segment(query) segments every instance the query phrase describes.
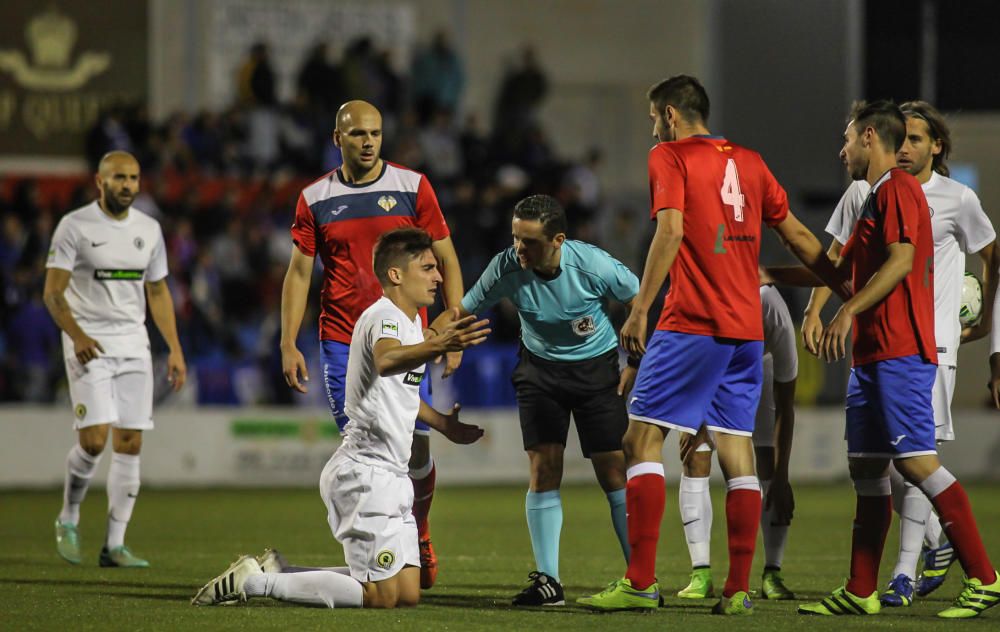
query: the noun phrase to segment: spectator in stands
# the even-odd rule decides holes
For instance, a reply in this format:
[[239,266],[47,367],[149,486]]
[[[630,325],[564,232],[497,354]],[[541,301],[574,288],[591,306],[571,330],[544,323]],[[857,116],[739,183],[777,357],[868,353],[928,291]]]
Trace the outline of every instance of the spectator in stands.
[[415,56],[412,70],[413,96],[421,124],[429,123],[434,113],[443,109],[454,113],[458,112],[465,81],[461,60],[450,44],[446,32],[438,31],[434,35],[430,45],[422,50]]

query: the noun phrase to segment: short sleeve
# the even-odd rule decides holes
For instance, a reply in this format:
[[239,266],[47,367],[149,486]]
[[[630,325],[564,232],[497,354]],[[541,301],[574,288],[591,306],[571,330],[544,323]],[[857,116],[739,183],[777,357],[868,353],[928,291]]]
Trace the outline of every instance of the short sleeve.
[[304,195],[300,193],[296,207],[295,218],[291,228],[291,233],[293,242],[303,254],[309,257],[316,257],[315,219],[313,214],[305,199]]
[[69,221],[64,217],[59,223],[54,231],[46,264],[46,268],[56,268],[73,271],[76,260],[78,241],[77,236]]
[[996,234],[993,226],[983,209],[976,193],[971,188],[965,188],[961,197],[960,207],[956,217],[957,231],[957,238],[965,254],[977,253],[996,239]]
[[825,228],[826,232],[836,239],[841,245],[845,245],[853,233],[861,211],[867,192],[867,184],[862,181],[854,181],[847,189],[841,198]]
[[168,266],[165,243],[161,228],[158,224],[156,227],[157,239],[151,253],[151,257],[147,267],[145,275],[146,281],[153,282],[160,281],[168,276]]
[[765,346],[767,351],[771,353],[773,360],[774,381],[786,383],[797,378],[798,360],[796,330],[789,311],[785,302],[774,287],[765,287],[761,292]]
[[504,280],[504,263],[512,254],[512,249],[508,249],[496,255],[490,262],[475,284],[467,292],[461,302],[462,309],[467,313],[476,314],[484,311],[490,308],[506,296],[508,287]]
[[781,223],[787,218],[789,207],[787,195],[784,189],[778,182],[762,159],[761,164],[763,176],[763,181],[762,219],[765,224],[771,227]]
[[917,198],[918,193],[922,199],[924,195],[914,179],[913,186],[908,186],[904,181],[893,178],[882,185],[878,190],[879,206],[884,213],[882,223],[882,232],[885,246],[897,243],[907,243],[915,245],[917,241],[921,205],[926,207],[926,201]]
[[675,153],[661,144],[654,147],[650,152],[648,158],[648,167],[650,198],[650,217],[655,220],[657,213],[663,209],[673,208],[683,212],[685,208],[685,186],[684,169]]
[[997,292],[994,301],[992,316],[992,327],[990,333],[990,355],[996,353],[1000,353],[1000,292]]
[[416,204],[417,225],[428,233],[434,242],[449,237],[450,233],[433,188],[425,176],[421,176],[418,188]]
[[594,248],[599,255],[597,269],[602,279],[606,283],[608,295],[618,301],[624,303],[628,303],[638,294],[640,281],[633,272],[618,260],[599,248]]
[[402,329],[403,324],[400,319],[401,317],[398,310],[392,309],[382,308],[370,314],[368,322],[368,341],[372,348],[380,340],[386,338],[390,338],[398,340],[402,343]]

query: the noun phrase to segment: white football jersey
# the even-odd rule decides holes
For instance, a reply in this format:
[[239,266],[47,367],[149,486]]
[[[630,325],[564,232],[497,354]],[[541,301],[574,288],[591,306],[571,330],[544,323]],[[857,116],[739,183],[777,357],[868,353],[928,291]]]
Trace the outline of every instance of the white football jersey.
[[[935,314],[935,333],[939,365],[956,366],[961,330],[959,311],[965,264],[965,255],[979,252],[996,238],[995,231],[976,194],[972,189],[952,179],[940,175],[935,172],[928,181],[922,185],[931,213],[931,223],[935,247],[934,266]],[[846,244],[853,231],[870,186],[865,180],[852,182],[838,204],[825,230],[842,244]]]
[[762,285],[760,289],[763,322],[765,351],[764,364],[765,378],[764,387],[769,388],[770,378],[779,382],[786,383],[797,378],[798,363],[795,327],[786,304],[777,289],[772,285]]
[[395,338],[404,346],[419,344],[424,341],[422,323],[419,315],[412,321],[389,299],[383,296],[361,314],[354,327],[347,366],[344,409],[349,421],[345,428],[343,444],[339,449],[347,452],[347,456],[362,463],[378,466],[401,475],[407,475],[414,427],[420,404],[419,389],[425,374],[425,366],[396,375],[380,377],[375,368],[373,348],[381,338]]
[[[115,220],[108,216],[96,201],[64,216],[54,231],[46,267],[68,270],[72,273],[65,296],[75,320],[86,334],[98,341],[108,357],[146,357],[150,355],[148,334],[145,326],[146,312],[145,282],[159,281],[167,276],[168,271],[164,240],[158,221],[131,207],[125,220]],[[66,359],[74,356],[74,348],[69,336],[63,333],[63,348]]]

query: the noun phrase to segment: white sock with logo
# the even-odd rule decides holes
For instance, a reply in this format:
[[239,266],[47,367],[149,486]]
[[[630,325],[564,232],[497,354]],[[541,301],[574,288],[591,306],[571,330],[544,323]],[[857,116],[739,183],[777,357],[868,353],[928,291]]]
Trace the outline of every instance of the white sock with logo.
[[107,490],[109,506],[108,515],[108,528],[106,544],[109,550],[123,545],[125,534],[140,488],[140,456],[136,455],[113,453],[107,481]]
[[706,567],[710,566],[710,538],[713,515],[708,477],[700,478],[681,476],[679,499],[680,511],[692,566],[693,568]]
[[68,452],[66,460],[67,464],[64,485],[63,505],[58,519],[62,524],[79,524],[80,506],[86,495],[91,480],[102,455],[90,456],[77,442]]
[[341,573],[321,570],[290,573],[267,573],[248,577],[244,585],[244,591],[248,597],[269,597],[283,601],[299,604],[332,608],[360,608],[363,604],[363,585],[352,577]]

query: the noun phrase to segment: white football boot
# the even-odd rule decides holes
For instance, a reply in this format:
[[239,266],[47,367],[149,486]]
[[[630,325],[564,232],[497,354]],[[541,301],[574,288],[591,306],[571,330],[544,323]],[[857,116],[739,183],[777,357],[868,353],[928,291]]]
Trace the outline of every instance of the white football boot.
[[255,558],[264,573],[281,573],[285,567],[290,566],[285,559],[278,551],[272,548],[266,548],[262,554]]
[[262,574],[261,567],[253,556],[243,555],[220,575],[201,588],[191,601],[192,605],[214,605],[238,603],[246,602],[247,598],[244,589],[245,582],[250,576]]

